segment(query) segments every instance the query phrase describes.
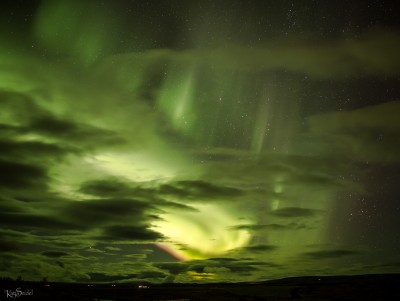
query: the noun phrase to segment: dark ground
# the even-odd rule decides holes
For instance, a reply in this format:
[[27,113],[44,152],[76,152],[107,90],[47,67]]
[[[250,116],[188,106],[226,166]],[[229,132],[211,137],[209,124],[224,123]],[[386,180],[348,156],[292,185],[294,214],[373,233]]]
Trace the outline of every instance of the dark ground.
[[255,283],[231,283],[209,284],[173,284],[151,285],[147,288],[139,288],[137,284],[101,284],[55,283],[15,281],[8,279],[3,279],[0,284],[0,300],[50,300],[54,301],[63,300],[85,300],[89,301],[100,300],[180,300],[191,301],[224,300],[228,301],[239,300],[358,300],[400,300],[400,274],[384,274],[382,275],[340,276],[328,277],[321,277],[317,276],[289,278]]

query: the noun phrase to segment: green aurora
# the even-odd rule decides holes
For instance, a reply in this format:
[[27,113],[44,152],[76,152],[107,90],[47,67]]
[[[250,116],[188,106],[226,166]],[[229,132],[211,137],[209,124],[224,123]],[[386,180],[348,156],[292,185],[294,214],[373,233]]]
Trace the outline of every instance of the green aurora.
[[168,282],[255,281],[293,276],[399,272],[400,252],[399,215],[400,88],[400,30],[395,11],[389,6],[358,1],[344,9],[328,3],[298,5],[296,1],[249,1],[198,1],[61,1],[35,1],[21,8],[21,2],[3,1],[0,44],[0,276],[33,280],[67,281]]

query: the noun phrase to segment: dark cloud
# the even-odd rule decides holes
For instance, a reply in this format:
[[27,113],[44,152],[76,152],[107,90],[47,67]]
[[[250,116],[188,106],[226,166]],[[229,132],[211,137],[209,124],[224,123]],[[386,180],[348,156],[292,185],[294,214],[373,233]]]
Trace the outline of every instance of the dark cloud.
[[231,229],[240,230],[260,231],[265,229],[272,230],[280,231],[289,230],[296,230],[307,229],[308,227],[304,224],[295,223],[283,224],[279,224],[274,223],[270,224],[248,224],[238,225],[231,228]]
[[204,268],[207,266],[203,263],[198,263],[200,264],[194,264],[189,266],[188,270],[193,271],[197,273],[201,273],[204,272]]
[[[211,49],[195,49],[183,51],[177,51],[161,49],[156,49],[145,52],[141,55],[131,54],[130,59],[134,61],[171,59],[178,62],[189,64],[195,61],[223,69],[229,69],[237,71],[254,72],[283,70],[303,74],[317,78],[328,79],[336,79],[346,77],[353,77],[369,75],[378,75],[397,76],[400,68],[400,62],[394,50],[400,47],[400,33],[395,31],[368,31],[360,39],[341,39],[325,41],[305,41],[301,43],[296,39],[290,39],[286,38],[273,44],[258,45],[257,47],[234,46]],[[118,60],[114,59],[104,63],[114,63]]]
[[104,179],[100,180],[96,180],[84,182],[81,186],[79,190],[84,193],[103,197],[118,196],[126,196],[131,194],[132,190],[128,183],[122,181],[118,179]]
[[382,264],[374,264],[355,267],[355,269],[360,270],[365,273],[366,273],[370,274],[372,271],[378,273],[382,273],[383,270],[386,273],[397,273],[400,268],[400,262],[396,261],[387,261],[389,262],[385,262]]
[[[0,212],[0,223],[3,227],[13,229],[32,229],[41,230],[51,233],[61,233],[58,231],[71,231],[80,230],[84,231],[96,228],[101,229],[104,225],[102,239],[112,239],[114,235],[116,240],[134,238],[135,236],[139,240],[155,238],[160,238],[160,234],[146,229],[150,221],[159,218],[150,212],[156,210],[151,204],[131,199],[101,199],[81,201],[74,201],[58,199],[55,198],[52,202],[45,201],[21,204],[15,201],[2,202],[3,206],[7,211]],[[40,204],[47,207],[46,213],[37,210],[33,211],[30,209],[36,207]],[[51,195],[47,196],[51,201]]]
[[311,135],[315,137],[323,137],[322,141],[322,146],[325,152],[352,158],[352,160],[388,163],[398,162],[400,149],[400,128],[398,118],[400,111],[400,101],[393,101],[349,111],[335,112],[311,116],[308,120]]
[[202,181],[178,181],[173,183],[167,184],[160,186],[159,190],[160,194],[165,195],[171,195],[178,198],[195,199],[229,199],[243,195],[243,191],[239,189],[230,187],[220,186],[208,182]]
[[30,213],[13,212],[9,213],[0,213],[0,223],[3,228],[14,229],[24,229],[28,230],[37,229],[44,229],[42,230],[52,229],[52,231],[65,230],[75,230],[80,229],[80,226],[74,224],[64,220],[57,216],[48,215],[40,214],[41,213],[36,214]]
[[342,183],[333,177],[328,175],[324,175],[311,173],[307,173],[303,171],[300,171],[299,173],[291,176],[287,181],[288,182],[293,185],[300,185],[304,186],[313,187],[314,189],[323,188],[328,189],[330,188],[335,189],[339,188],[343,186],[343,183]]
[[311,259],[332,259],[339,258],[356,255],[358,255],[361,253],[358,251],[342,249],[336,249],[334,250],[323,250],[310,252],[306,252],[302,254],[304,256]]
[[62,140],[65,140],[69,142],[78,142],[83,145],[92,144],[99,145],[109,143],[122,143],[123,141],[117,134],[111,131],[94,127],[93,126],[69,120],[65,120],[49,115],[34,119],[27,129],[30,131],[49,136]]
[[46,168],[41,166],[22,163],[14,162],[8,162],[0,159],[0,187],[16,189],[26,189],[40,187],[45,188],[47,183],[48,177]]
[[38,118],[34,120],[29,126],[30,130],[48,135],[59,137],[65,136],[68,137],[77,136],[79,137],[84,131],[81,126],[70,121],[58,119],[48,116],[46,117]]
[[167,201],[162,200],[164,201],[155,202],[155,203],[158,207],[163,208],[165,211],[169,211],[167,210],[170,209],[185,211],[198,212],[198,209],[195,208],[191,206],[175,202]]
[[[240,259],[234,258],[224,257],[222,258],[212,258],[205,260],[188,262],[189,266],[188,270],[194,271],[198,273],[202,273],[214,268],[218,269],[223,268],[225,272],[229,272],[242,274],[246,274],[259,271],[260,268],[269,267],[279,267],[279,265],[271,263],[260,261],[255,261],[251,259]],[[265,245],[261,247],[266,247]]]
[[156,216],[148,214],[150,210],[154,210],[154,208],[151,204],[133,199],[115,198],[106,199],[86,200],[83,202],[68,202],[64,210],[63,215],[81,225],[89,227],[114,222],[119,222],[128,220],[133,220],[134,222],[139,224],[143,222],[151,220],[152,218],[156,218]]
[[18,134],[19,134],[20,131],[20,127],[15,125],[0,123],[0,137],[9,139]]
[[47,257],[54,258],[58,258],[66,256],[68,256],[71,254],[61,251],[43,251],[45,252],[41,252],[41,254]]
[[229,262],[237,262],[238,260],[237,258],[223,257],[211,257],[213,258],[209,258],[208,260],[214,262],[228,263]]
[[[337,78],[343,76],[355,76],[377,74],[383,74],[393,76],[398,73],[400,61],[394,58],[394,54],[393,49],[396,49],[400,43],[400,36],[398,32],[375,31],[367,33],[360,39],[354,39],[350,41],[342,40],[338,40],[332,43],[320,44],[316,47],[309,45],[304,45],[299,48],[296,46],[290,50],[282,48],[280,49],[286,53],[282,56],[276,55],[281,58],[285,57],[284,62],[282,60],[282,65],[291,69],[309,74],[318,77],[330,77]],[[290,54],[297,59],[291,60],[284,56]],[[293,64],[287,64],[291,61]]]
[[0,140],[0,147],[2,150],[0,157],[7,159],[19,160],[38,161],[39,158],[42,161],[48,161],[48,159],[59,159],[69,153],[75,152],[74,149],[50,143],[46,143],[37,141],[28,141],[20,142],[8,140]]
[[147,201],[151,201],[151,203],[154,207],[168,209],[168,208],[177,210],[192,211],[197,211],[196,209],[188,205],[183,204],[162,199],[159,195],[160,194],[157,188],[144,188],[137,185],[137,183],[130,183],[125,180],[117,178],[110,178],[98,180],[88,181],[83,183],[78,191],[88,194],[103,197],[112,197],[114,198],[118,197],[133,198]]
[[167,263],[153,263],[153,266],[158,268],[162,270],[168,271],[170,274],[175,275],[176,275],[182,272],[187,271],[188,267],[188,265],[183,263],[177,263],[169,262]]
[[135,277],[138,279],[149,279],[161,278],[165,278],[168,274],[162,272],[156,271],[142,271]]
[[120,225],[116,225],[110,226],[104,228],[102,236],[99,237],[99,239],[117,241],[121,240],[138,241],[156,241],[164,237],[162,235],[143,226],[142,227],[138,226]]
[[320,210],[304,208],[296,207],[285,207],[287,208],[283,208],[272,211],[270,214],[278,217],[289,218],[308,217],[312,217],[317,215],[321,213],[322,211]]
[[24,211],[24,209],[21,203],[16,200],[10,199],[5,199],[1,198],[0,201],[0,212],[4,214],[9,213],[23,213]]
[[[46,110],[39,106],[34,98],[31,94],[27,93],[9,90],[0,89],[0,100],[2,107],[2,112],[7,112],[7,115],[2,116],[2,124],[18,128],[18,125],[25,126],[29,120],[35,116],[41,116],[46,114]],[[18,122],[16,127],[15,122],[16,121]]]
[[157,188],[147,188],[141,187],[136,183],[131,183],[123,179],[119,178],[107,178],[105,179],[95,180],[83,182],[78,191],[88,194],[96,196],[105,197],[112,197],[116,198],[118,197],[133,198],[143,200],[147,200],[151,201],[153,205],[160,205],[166,207],[174,207],[178,209],[193,209],[188,206],[174,202],[170,202],[166,201],[159,197],[159,193]]
[[90,279],[91,281],[96,282],[112,282],[124,280],[134,278],[136,277],[136,274],[120,275],[110,275],[102,273],[89,273]]
[[[8,113],[8,118],[4,118],[1,123],[0,130],[21,134],[34,133],[52,137],[58,140],[82,141],[86,139],[93,142],[96,140],[112,141],[117,142],[117,134],[109,130],[101,129],[95,127],[81,122],[61,118],[52,113],[44,107],[40,105],[38,100],[30,94],[26,94],[22,92],[8,91],[0,91],[0,99],[4,111]],[[17,121],[17,125],[14,123]]]
[[[200,260],[188,262],[190,265],[191,263],[190,269],[194,268],[198,270],[202,267],[212,266],[215,267],[223,267],[227,268],[231,270],[238,270],[245,269],[246,266],[251,268],[248,270],[256,270],[251,266],[263,266],[270,267],[272,266],[277,267],[278,265],[272,263],[261,261],[256,261],[251,258],[242,258],[220,257],[215,257],[205,260]],[[263,245],[262,247],[260,244],[261,248],[270,247]]]
[[55,262],[59,267],[64,268],[65,268],[65,264],[64,263],[60,261],[57,261]]
[[234,273],[238,273],[242,274],[243,273],[247,274],[250,272],[254,272],[259,271],[259,268],[253,266],[251,263],[242,262],[240,263],[231,264],[224,267],[230,270],[230,271]]
[[379,267],[394,268],[398,268],[396,269],[400,268],[400,262],[388,262],[380,265],[376,265]]
[[84,193],[104,197],[129,197],[136,198],[144,200],[151,200],[152,204],[159,207],[163,207],[184,210],[194,211],[195,209],[187,205],[170,201],[167,201],[159,197],[159,190],[156,188],[144,188],[137,185],[137,183],[130,183],[124,180],[116,178],[110,178],[106,179],[88,181],[83,183],[80,188],[79,191]]
[[[209,163],[210,167],[206,176],[210,180],[217,182],[223,181],[233,187],[238,187],[246,193],[255,195],[268,196],[272,198],[278,198],[281,200],[292,200],[299,197],[299,190],[303,190],[305,195],[310,195],[315,193],[332,191],[340,189],[356,189],[357,187],[350,181],[338,180],[342,174],[348,172],[351,166],[347,161],[337,157],[328,155],[314,156],[287,154],[277,154],[265,153],[258,159],[257,164],[252,164],[251,159],[244,159],[227,164],[219,162],[213,162]],[[282,192],[278,193],[275,191],[276,179],[279,178],[279,184],[286,187]]]
[[277,250],[278,248],[277,246],[269,245],[251,245],[253,246],[248,246],[244,248],[243,249],[250,252],[268,252]]
[[12,240],[6,239],[0,236],[0,253],[7,252],[15,252],[19,251],[20,247],[19,246],[16,242]]

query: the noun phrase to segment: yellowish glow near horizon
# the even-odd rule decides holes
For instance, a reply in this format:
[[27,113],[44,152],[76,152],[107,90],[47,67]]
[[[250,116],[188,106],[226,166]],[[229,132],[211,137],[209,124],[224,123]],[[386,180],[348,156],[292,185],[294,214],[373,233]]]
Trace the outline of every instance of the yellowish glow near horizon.
[[199,211],[193,212],[178,212],[162,214],[162,219],[153,223],[153,229],[159,232],[169,239],[170,243],[164,243],[172,250],[172,254],[178,258],[186,258],[187,260],[200,259],[204,259],[219,255],[224,254],[231,250],[246,246],[249,242],[251,237],[248,231],[244,230],[233,231],[229,228],[237,224],[237,217],[228,213],[223,207],[217,204],[202,204],[193,206]]

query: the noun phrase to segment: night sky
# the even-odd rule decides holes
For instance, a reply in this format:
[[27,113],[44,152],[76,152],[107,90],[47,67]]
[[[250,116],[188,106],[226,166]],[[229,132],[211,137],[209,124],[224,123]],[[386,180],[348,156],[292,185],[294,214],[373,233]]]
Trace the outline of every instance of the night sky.
[[73,282],[129,281],[180,282],[257,281],[294,276],[317,275],[340,275],[400,272],[400,11],[396,9],[396,1],[237,1],[143,1],[84,1],[79,0],[29,1],[1,1],[0,8],[0,277]]

